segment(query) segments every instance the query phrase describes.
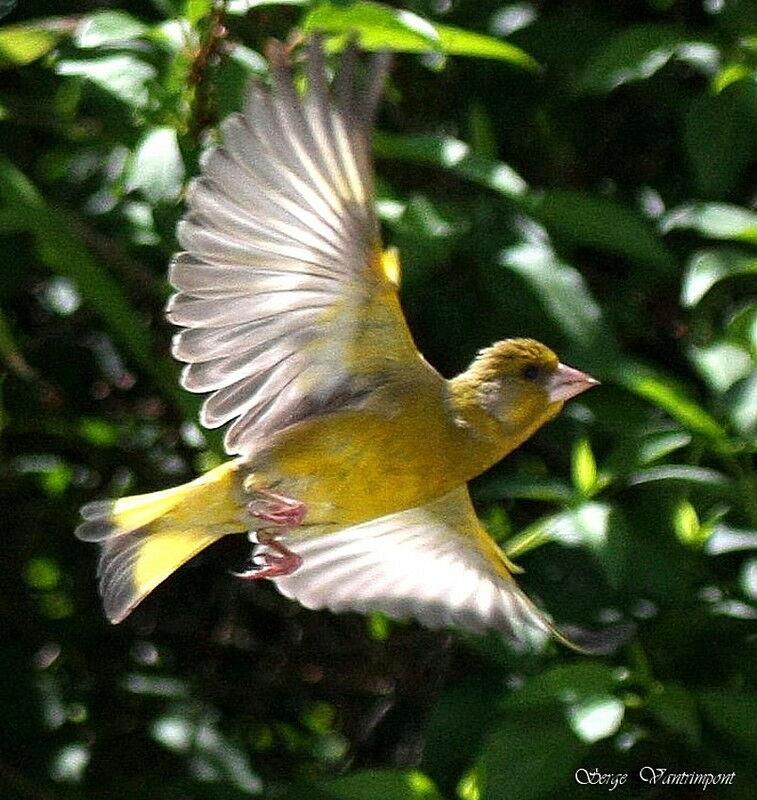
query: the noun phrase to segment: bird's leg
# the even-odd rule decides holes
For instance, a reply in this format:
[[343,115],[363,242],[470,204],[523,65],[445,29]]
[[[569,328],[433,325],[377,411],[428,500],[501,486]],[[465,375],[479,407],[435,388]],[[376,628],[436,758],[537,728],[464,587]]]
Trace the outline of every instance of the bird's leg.
[[248,503],[247,510],[253,518],[266,522],[269,526],[256,531],[254,535],[254,542],[276,553],[268,552],[253,556],[251,567],[244,571],[232,573],[238,577],[249,580],[278,577],[290,574],[301,566],[302,558],[277,539],[282,533],[297,527],[301,524],[307,512],[306,503],[263,489],[256,489],[257,498]]

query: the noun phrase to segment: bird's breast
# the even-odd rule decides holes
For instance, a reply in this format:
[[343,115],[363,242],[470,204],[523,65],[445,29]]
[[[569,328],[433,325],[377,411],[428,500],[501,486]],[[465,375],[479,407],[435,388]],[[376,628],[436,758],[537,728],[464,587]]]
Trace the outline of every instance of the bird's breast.
[[268,450],[249,464],[255,483],[275,486],[276,491],[305,502],[309,506],[304,525],[341,527],[423,504],[472,478],[491,465],[491,456],[482,454],[470,431],[463,430],[438,397],[425,397],[420,393],[403,403],[400,413],[387,414],[368,410],[342,411],[308,421],[281,432]]

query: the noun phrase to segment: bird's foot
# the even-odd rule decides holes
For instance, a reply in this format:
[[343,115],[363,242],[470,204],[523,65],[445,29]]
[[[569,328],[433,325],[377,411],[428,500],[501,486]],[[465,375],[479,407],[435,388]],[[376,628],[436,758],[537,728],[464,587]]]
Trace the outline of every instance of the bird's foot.
[[266,532],[258,532],[257,537],[260,544],[265,546],[276,553],[266,552],[253,557],[251,567],[241,572],[232,572],[234,576],[247,580],[255,580],[279,577],[291,574],[300,567],[303,561],[302,557],[291,550],[271,535],[265,535]]
[[255,518],[282,528],[297,528],[302,522],[307,512],[307,507],[305,503],[264,489],[256,489],[255,494],[259,496],[247,504],[248,513]]
[[232,572],[235,576],[248,580],[254,580],[279,577],[291,574],[302,565],[302,557],[291,550],[277,538],[287,530],[300,527],[308,510],[305,503],[265,489],[254,489],[255,498],[247,504],[247,512],[255,519],[267,523],[266,527],[251,533],[251,539],[265,550],[261,553],[254,553],[249,568],[241,572]]

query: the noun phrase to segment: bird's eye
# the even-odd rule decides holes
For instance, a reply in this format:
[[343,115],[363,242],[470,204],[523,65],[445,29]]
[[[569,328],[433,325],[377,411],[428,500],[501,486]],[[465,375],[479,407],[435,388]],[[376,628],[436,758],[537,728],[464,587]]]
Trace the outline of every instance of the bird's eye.
[[540,370],[538,366],[533,364],[530,364],[522,368],[521,372],[521,376],[526,380],[532,381],[538,378],[540,374]]

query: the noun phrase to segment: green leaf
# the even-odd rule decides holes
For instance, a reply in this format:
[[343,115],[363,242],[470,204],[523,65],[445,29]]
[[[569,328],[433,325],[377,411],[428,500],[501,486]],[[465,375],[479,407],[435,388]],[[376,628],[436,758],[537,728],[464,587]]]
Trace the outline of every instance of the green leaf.
[[[312,0],[228,0],[226,8],[226,12],[231,15],[244,15],[251,9],[264,6],[279,5],[286,6],[290,5],[295,6],[302,6],[309,5]],[[212,5],[209,1],[207,5]]]
[[658,405],[692,432],[697,433],[717,442],[725,442],[726,432],[713,417],[667,378],[644,366],[630,362],[624,362],[615,370],[614,379],[634,393]]
[[574,445],[572,453],[572,473],[573,483],[580,495],[587,498],[591,496],[596,490],[598,477],[596,461],[593,454],[589,440],[581,437]]
[[264,75],[267,71],[267,63],[261,54],[256,51],[237,43],[227,57],[237,64],[244,70],[247,80]]
[[715,249],[697,252],[690,260],[683,278],[681,304],[692,308],[689,324],[690,334],[687,352],[689,358],[712,390],[719,395],[725,392],[738,381],[746,378],[753,372],[757,353],[757,308],[749,301],[757,292],[757,256],[731,247],[722,247]]
[[571,487],[566,483],[557,479],[521,477],[490,477],[476,491],[476,498],[484,502],[491,502],[505,498],[515,498],[562,504],[566,504],[574,501],[574,493]]
[[126,173],[125,183],[127,191],[139,190],[151,204],[176,201],[181,193],[185,175],[184,166],[179,148],[176,131],[170,127],[150,128],[138,144]]
[[[152,722],[152,736],[165,748],[178,754],[190,753],[196,774],[202,774],[207,782],[223,782],[252,795],[260,794],[262,787],[262,782],[258,775],[252,772],[244,751],[237,740],[228,735],[213,718],[197,715],[186,700],[171,706],[169,711]],[[155,682],[155,675],[139,676],[132,674],[148,687]],[[170,690],[183,692],[184,688],[179,680],[169,679]],[[160,694],[166,695],[165,679],[159,679],[165,686],[156,686]]]
[[720,492],[731,487],[731,482],[725,474],[712,469],[682,464],[669,464],[650,468],[633,474],[629,477],[628,484],[635,485],[664,481],[672,481]]
[[346,776],[319,783],[314,787],[315,793],[308,789],[292,793],[293,798],[311,797],[326,800],[388,800],[442,800],[441,796],[431,780],[423,773],[417,770],[389,769],[366,769]]
[[485,157],[471,150],[467,144],[451,137],[440,137],[386,134],[378,131],[374,138],[374,151],[378,158],[397,159],[435,166],[449,171],[461,177],[491,189],[511,199],[525,196],[528,187],[524,180],[508,165]]
[[457,55],[502,60],[532,70],[538,69],[539,65],[531,56],[521,49],[513,45],[490,36],[447,25],[438,24],[434,25],[440,38],[442,51],[448,55]]
[[713,79],[711,87],[715,93],[721,92],[730,85],[739,81],[745,80],[749,80],[751,75],[749,68],[745,64],[739,63],[731,63],[724,66]]
[[237,43],[225,53],[224,57],[214,68],[214,101],[217,105],[219,118],[238,111],[244,105],[248,90],[251,81],[268,73],[268,62],[256,51]]
[[[183,17],[189,22],[191,26],[195,26],[203,19],[211,13],[214,5],[213,0],[185,0],[183,7]],[[228,3],[227,2],[225,9],[228,14]]]
[[89,443],[97,447],[111,447],[115,446],[119,438],[119,433],[117,429],[105,420],[90,418],[82,418],[79,425],[79,434]]
[[52,50],[68,31],[62,20],[49,19],[15,25],[0,27],[0,67],[11,65],[23,66],[37,60]]
[[571,704],[568,713],[568,717],[571,727],[576,735],[585,742],[593,743],[609,737],[617,733],[623,720],[625,712],[624,704],[618,698],[605,694],[596,694],[588,698]]
[[[422,765],[425,772],[436,781],[441,790],[454,789],[465,769],[469,767],[483,740],[489,727],[497,718],[497,706],[503,689],[495,676],[473,675],[469,674],[448,688],[439,696],[432,709],[427,723]],[[466,741],[466,747],[460,747],[460,741]]]
[[119,54],[88,59],[63,59],[56,64],[56,72],[61,75],[79,77],[85,79],[113,95],[124,103],[135,108],[146,108],[150,99],[148,84],[156,78],[157,72],[153,66],[130,54]]
[[628,27],[611,36],[588,60],[577,80],[577,90],[589,93],[603,93],[630,82],[647,79],[653,75],[674,57],[684,58],[698,65],[703,60],[708,72],[717,67],[719,60],[718,51],[713,45],[675,27],[661,24],[646,24]]
[[586,660],[581,663],[557,665],[528,680],[522,688],[511,691],[500,706],[503,718],[489,737],[478,765],[473,774],[482,789],[481,798],[537,798],[552,797],[560,785],[575,785],[573,765],[586,750],[587,745],[613,735],[620,728],[625,712],[624,703],[614,695],[622,678],[617,670],[606,664]]
[[605,695],[612,693],[618,683],[617,672],[608,665],[595,661],[586,661],[581,663],[556,665],[532,678],[520,689],[510,694],[503,704],[506,713],[511,708],[535,708],[546,704],[557,703],[567,704],[588,699],[598,694]]
[[124,43],[144,35],[150,28],[124,11],[116,10],[95,11],[95,12],[84,17],[78,27],[74,38],[77,45],[82,48],[92,48],[107,44]]
[[733,427],[741,436],[750,440],[753,445],[757,444],[757,371],[753,368],[744,377],[733,384],[723,396],[726,416]]
[[713,531],[706,543],[705,550],[709,555],[718,555],[732,552],[757,550],[757,530],[747,529],[738,529],[719,523],[714,526]]
[[492,123],[492,118],[483,104],[478,101],[473,101],[469,110],[467,124],[469,135],[470,146],[473,151],[487,158],[494,159],[497,154],[497,142]]
[[661,221],[661,229],[664,233],[677,228],[687,228],[695,230],[704,236],[716,239],[738,240],[757,243],[757,213],[742,207],[721,203],[694,203],[671,210]]
[[627,577],[629,533],[627,522],[621,506],[595,501],[585,501],[561,513],[541,518],[507,541],[504,548],[509,557],[515,558],[548,542],[556,542],[566,547],[584,547],[590,552],[604,573],[609,585],[619,587]]
[[[743,593],[753,604],[757,604],[757,558],[752,558],[745,561],[742,568],[739,582]],[[754,536],[757,540],[757,535]]]
[[513,710],[531,709],[536,710],[550,705],[561,706],[572,732],[583,742],[592,743],[615,734],[619,728],[625,713],[624,705],[614,694],[618,681],[617,672],[609,666],[593,662],[571,665],[557,665],[527,682],[523,688],[509,695],[503,706],[506,715]]
[[526,553],[554,540],[558,540],[564,544],[575,545],[579,544],[578,537],[570,537],[568,541],[564,540],[562,534],[566,531],[570,531],[571,518],[570,511],[560,513],[540,518],[506,541],[503,548],[507,556],[514,560]]
[[681,284],[681,304],[685,307],[692,307],[698,304],[714,285],[725,278],[736,275],[757,274],[757,254],[749,255],[741,251],[720,247],[716,249],[702,250],[695,252],[688,262]]
[[195,417],[196,403],[175,384],[176,367],[174,363],[158,357],[153,350],[151,334],[143,319],[132,307],[117,283],[72,232],[65,217],[49,206],[39,194],[33,184],[10,162],[0,158],[0,200],[11,209],[24,229],[33,235],[41,260],[53,271],[73,281],[81,297],[99,313],[107,326],[134,360],[161,386],[166,396],[170,398],[191,417]]
[[377,641],[386,641],[391,634],[393,619],[380,612],[371,612],[366,619],[366,626],[370,636]]
[[638,444],[638,463],[643,465],[651,463],[691,443],[691,437],[688,433],[674,432],[658,432],[644,437]]
[[757,752],[757,726],[753,723],[757,716],[757,693],[748,690],[712,689],[698,691],[695,696],[703,717],[729,745],[750,758]]
[[502,542],[511,535],[512,529],[511,523],[508,514],[502,505],[493,505],[482,520],[490,536],[498,542]]
[[619,519],[612,506],[606,503],[587,501],[563,512],[541,518],[507,541],[505,547],[508,556],[515,558],[552,540],[568,547],[585,546],[603,559],[610,541],[613,526],[617,527]]
[[394,245],[399,248],[403,261],[402,281],[406,288],[420,281],[427,281],[452,255],[454,248],[468,228],[467,220],[454,215],[454,210],[432,201],[424,195],[413,195],[404,206],[398,205],[393,206],[393,211],[399,211],[399,217],[391,221]]
[[673,514],[673,529],[679,541],[686,545],[698,547],[702,545],[707,538],[702,536],[702,527],[696,510],[689,500],[683,499],[675,506]]
[[597,552],[601,552],[607,545],[613,510],[609,504],[596,502],[585,502],[569,512],[571,519],[570,526],[563,528],[559,537],[561,542],[566,542],[572,539],[577,535],[582,544]]
[[639,213],[615,200],[586,192],[571,190],[550,190],[533,196],[532,212],[551,232],[564,236],[575,243],[622,255],[629,259],[666,271],[673,270],[675,262],[650,222]]
[[337,45],[354,36],[365,51],[386,49],[399,52],[424,53],[434,52],[446,55],[458,55],[500,60],[533,70],[539,68],[534,59],[518,47],[487,35],[452,26],[433,23],[407,10],[394,8],[378,3],[365,1],[348,4],[326,3],[317,4],[305,17],[302,24],[304,32],[323,31],[340,37]]
[[587,752],[587,744],[573,732],[562,710],[558,707],[510,710],[488,738],[476,770],[481,789],[480,800],[502,800],[506,798],[529,800],[551,796],[558,787],[571,781],[575,769]]
[[748,302],[744,307],[731,314],[724,332],[724,338],[751,354],[753,358],[757,361],[757,305]]
[[692,346],[689,350],[689,357],[712,391],[721,394],[725,392],[738,381],[749,376],[754,372],[755,366],[754,362],[750,355],[741,348],[726,341],[720,340],[706,346]]
[[691,102],[685,121],[684,142],[694,175],[694,189],[697,194],[709,197],[723,197],[742,179],[745,171],[753,161],[757,151],[757,139],[754,134],[757,124],[757,95],[751,81],[738,81],[717,94],[706,94],[696,98]]
[[500,264],[523,278],[542,304],[545,311],[557,324],[587,368],[609,368],[619,352],[619,347],[612,331],[603,316],[601,309],[590,293],[580,273],[573,267],[560,260],[546,240],[536,240],[515,245],[501,251],[498,258]]
[[654,718],[668,730],[685,740],[692,747],[698,747],[701,739],[701,725],[694,697],[683,687],[677,684],[667,683],[656,687],[647,700],[647,709]]
[[467,230],[467,226],[445,214],[441,207],[424,195],[413,195],[406,204],[401,216],[397,221],[396,229],[404,231],[422,239],[426,243],[435,240],[447,241],[455,238]]
[[24,581],[31,587],[39,591],[49,591],[54,589],[60,584],[63,574],[58,563],[49,558],[39,557],[34,557],[25,565],[24,572]]
[[38,456],[32,456],[16,466],[17,471],[25,473],[37,474],[41,487],[48,496],[61,496],[68,490],[74,477],[74,472],[72,467],[68,462],[58,455],[47,454]]
[[316,5],[303,19],[302,28],[305,33],[322,32],[342,36],[344,41],[355,36],[362,49],[369,51],[387,49],[402,52],[441,52],[441,39],[434,26],[428,21],[417,15],[405,10],[398,10],[375,2],[357,2],[346,5],[327,2]]

